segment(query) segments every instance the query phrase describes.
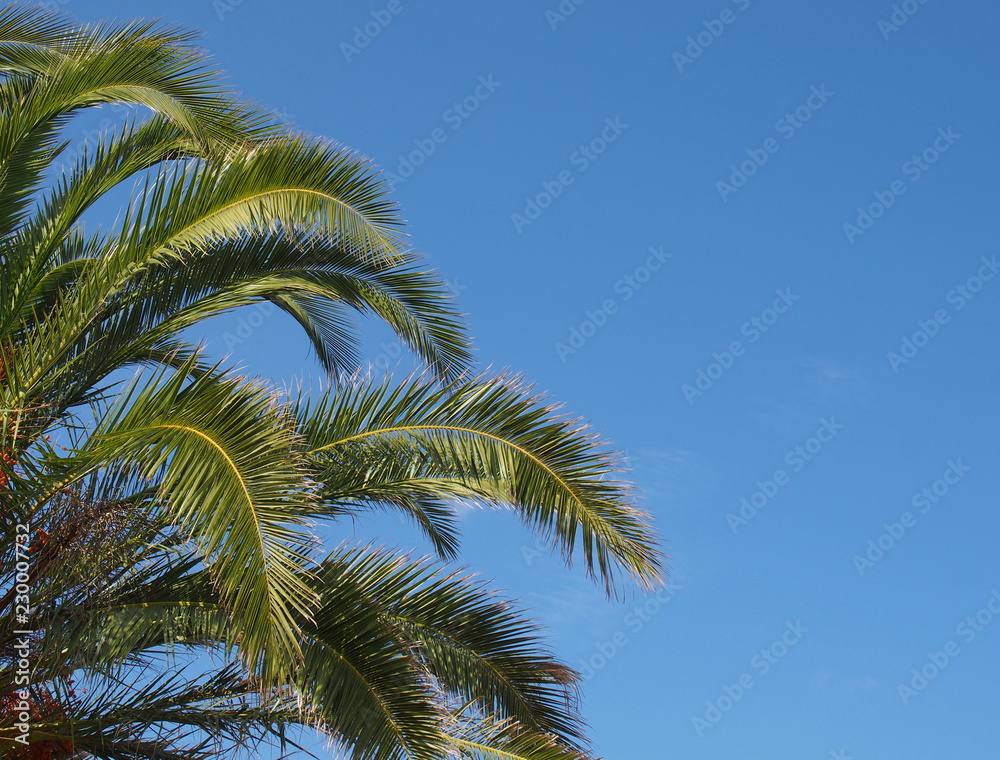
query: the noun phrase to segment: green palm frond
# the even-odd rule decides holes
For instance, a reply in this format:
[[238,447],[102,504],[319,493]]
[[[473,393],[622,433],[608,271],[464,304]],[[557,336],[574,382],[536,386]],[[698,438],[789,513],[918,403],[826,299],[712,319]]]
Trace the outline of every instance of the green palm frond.
[[427,561],[414,561],[393,552],[367,547],[340,550],[327,558],[319,575],[321,593],[327,605],[347,605],[352,600],[340,598],[346,586],[365,600],[364,607],[378,615],[382,624],[411,646],[413,655],[434,679],[436,686],[459,700],[472,700],[491,713],[518,721],[521,726],[556,736],[565,746],[577,747],[584,742],[582,722],[569,707],[579,676],[554,660],[540,639],[540,631],[513,604],[467,574],[446,571]]
[[39,739],[71,735],[76,752],[111,758],[134,757],[191,759],[218,757],[224,751],[232,752],[233,747],[253,747],[268,739],[290,744],[281,726],[300,723],[301,715],[288,699],[263,700],[254,683],[242,677],[239,665],[229,664],[195,675],[196,665],[132,683],[87,682],[94,687],[83,697],[77,697],[72,714],[64,720],[34,727]]
[[328,141],[290,135],[270,138],[228,156],[226,161],[197,165],[174,175],[168,183],[154,188],[143,206],[148,212],[135,218],[130,234],[141,229],[141,238],[135,252],[142,256],[195,249],[206,243],[246,231],[270,232],[283,228],[306,228],[362,257],[384,264],[394,263],[402,246],[397,228],[401,225],[394,202],[389,201],[373,167],[365,160]]
[[[525,521],[561,547],[568,560],[579,542],[587,572],[600,578],[609,594],[616,590],[616,569],[621,568],[648,589],[660,582],[660,559],[645,514],[632,507],[629,486],[618,478],[622,468],[614,455],[598,447],[594,435],[577,420],[558,417],[556,409],[516,377],[475,377],[442,387],[418,378],[396,386],[386,382],[363,382],[327,395],[309,410],[301,425],[311,456],[322,473],[324,500],[334,504],[363,496],[377,499],[380,483],[367,479],[359,483],[358,471],[344,465],[360,458],[389,460],[391,448],[400,442],[399,460],[411,469],[412,492],[461,496],[495,505],[510,505],[518,509]],[[401,492],[409,492],[407,483],[398,477],[392,484]],[[417,461],[407,454],[414,446],[424,453]],[[394,469],[376,466],[375,473]]]
[[372,578],[365,575],[365,569],[329,562],[324,565],[318,586],[324,603],[312,622],[303,625],[305,635],[304,658],[297,685],[308,707],[328,730],[349,748],[352,757],[377,760],[432,759],[440,757],[444,746],[434,685],[428,674],[415,659],[406,641],[378,615],[384,600],[371,596]]
[[448,737],[448,742],[458,757],[474,760],[592,760],[593,756],[561,745],[552,736],[523,729],[511,720],[488,714],[483,715],[467,710],[459,713],[454,719]]
[[61,15],[47,10],[14,5],[10,5],[0,10],[0,43],[4,54],[0,61],[0,71],[45,71],[27,67],[32,60],[29,56],[35,51],[45,51],[54,54],[63,55],[71,49],[73,37],[77,26]]
[[39,652],[39,662],[77,669],[84,668],[97,672],[113,673],[134,662],[139,662],[151,652],[161,653],[168,658],[176,658],[182,649],[222,649],[232,653],[238,643],[238,637],[234,635],[227,607],[214,586],[208,570],[192,571],[198,563],[195,556],[185,561],[166,563],[151,563],[147,560],[136,570],[126,573],[110,587],[81,599],[59,599],[45,618],[36,623],[53,632],[46,639],[46,650]]
[[218,589],[242,631],[240,645],[249,663],[260,663],[269,676],[298,657],[296,616],[309,614],[316,601],[301,577],[309,564],[310,535],[304,530],[305,516],[312,510],[310,492],[303,488],[303,467],[296,454],[290,428],[270,392],[236,378],[207,373],[185,385],[185,372],[178,372],[160,382],[135,383],[97,427],[85,447],[63,465],[69,471],[87,472],[99,467],[123,467],[158,485],[159,499],[167,519],[183,531],[198,547]]
[[99,328],[121,349],[120,361],[140,354],[146,347],[179,336],[183,330],[223,311],[270,300],[296,318],[310,337],[321,363],[333,374],[356,368],[356,331],[347,314],[376,315],[396,331],[400,338],[443,377],[454,376],[467,367],[471,359],[461,324],[449,306],[450,299],[442,282],[433,273],[420,270],[418,257],[409,252],[401,253],[397,263],[388,267],[359,257],[342,247],[290,234],[247,235],[239,241],[221,240],[195,255],[185,256],[148,271],[117,292],[105,309],[109,317]]

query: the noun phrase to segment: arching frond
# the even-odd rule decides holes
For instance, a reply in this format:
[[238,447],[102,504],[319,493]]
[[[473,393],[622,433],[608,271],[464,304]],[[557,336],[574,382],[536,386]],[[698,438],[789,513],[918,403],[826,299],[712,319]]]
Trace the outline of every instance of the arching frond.
[[[519,511],[527,523],[558,544],[568,559],[579,542],[587,571],[600,578],[608,592],[614,594],[616,571],[623,570],[644,587],[653,587],[660,581],[660,558],[645,514],[632,507],[629,486],[617,478],[621,468],[614,455],[599,447],[594,436],[580,421],[558,417],[554,408],[517,378],[505,376],[460,381],[443,388],[418,378],[396,386],[387,383],[359,382],[355,387],[329,394],[311,409],[301,425],[311,456],[320,469],[324,500],[331,503],[360,498],[376,500],[381,484],[368,478],[369,473],[384,474],[392,470],[388,465],[357,471],[348,465],[361,459],[390,460],[392,448],[397,445],[400,467],[410,467],[409,482],[391,481],[395,489],[404,493],[460,496],[494,505],[511,505]],[[414,447],[424,454],[418,461],[410,455]]]
[[158,486],[158,506],[167,520],[182,530],[199,548],[220,595],[241,630],[240,647],[247,661],[270,679],[298,659],[298,617],[309,617],[316,601],[303,578],[309,565],[310,536],[304,530],[304,518],[311,510],[309,489],[303,487],[304,471],[296,454],[291,430],[270,393],[236,378],[207,373],[186,384],[184,371],[158,381],[137,383],[99,424],[85,446],[64,464],[65,470],[90,471],[98,467],[119,467],[135,472]]

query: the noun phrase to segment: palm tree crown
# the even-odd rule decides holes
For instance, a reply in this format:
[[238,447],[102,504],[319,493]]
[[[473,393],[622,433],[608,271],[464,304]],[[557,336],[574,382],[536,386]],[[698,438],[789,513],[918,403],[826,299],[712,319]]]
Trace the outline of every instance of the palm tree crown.
[[[579,677],[554,659],[520,611],[475,579],[443,565],[458,554],[455,502],[512,508],[615,595],[626,578],[646,589],[660,583],[660,556],[645,514],[634,507],[618,461],[579,422],[565,418],[514,375],[473,374],[467,336],[444,284],[404,241],[400,216],[369,162],[336,144],[289,131],[266,111],[233,95],[184,31],[144,22],[82,26],[46,11],[9,6],[0,12],[0,474],[2,665],[0,672],[0,744],[8,758],[203,758],[288,738],[286,728],[318,728],[354,758],[574,758],[587,756],[582,723],[569,698]],[[300,324],[332,382],[326,393],[285,398],[267,384],[212,363],[190,338],[192,328],[212,316],[266,300]],[[440,557],[418,560],[374,544],[322,548],[316,528],[384,509],[398,510],[419,525]],[[359,359],[354,313],[383,319],[426,366],[426,373],[397,382],[351,374]],[[71,155],[65,129],[75,116],[103,105],[125,106],[129,117]],[[86,229],[82,219],[100,199],[131,184],[130,200],[111,228]]]

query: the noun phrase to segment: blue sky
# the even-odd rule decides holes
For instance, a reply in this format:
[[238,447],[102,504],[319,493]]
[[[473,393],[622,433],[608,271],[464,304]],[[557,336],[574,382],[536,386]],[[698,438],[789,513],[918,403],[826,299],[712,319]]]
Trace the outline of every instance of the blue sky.
[[[766,3],[760,0],[612,3],[605,0],[490,4],[406,0],[332,3],[186,0],[171,3],[68,0],[61,7],[81,20],[152,16],[204,30],[204,44],[243,94],[274,107],[303,129],[353,146],[399,178],[395,191],[417,245],[457,290],[483,365],[515,368],[626,450],[671,559],[672,586],[660,595],[617,605],[548,553],[510,514],[468,513],[463,559],[516,597],[549,628],[556,651],[587,674],[583,702],[597,753],[608,757],[925,759],[996,754],[1000,631],[1000,569],[997,558],[1000,265],[996,136],[999,8],[987,3],[906,2]],[[215,321],[206,333],[212,350],[282,383],[317,371],[304,340],[279,316],[246,312]],[[415,531],[391,519],[359,527],[356,535],[424,549]],[[366,327],[366,356],[375,366],[408,365],[390,335]]]

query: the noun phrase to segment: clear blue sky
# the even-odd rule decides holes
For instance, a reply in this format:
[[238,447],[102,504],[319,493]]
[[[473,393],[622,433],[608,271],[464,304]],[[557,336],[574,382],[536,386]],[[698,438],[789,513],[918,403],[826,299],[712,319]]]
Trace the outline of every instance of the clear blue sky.
[[[579,572],[567,571],[508,514],[468,514],[463,559],[521,600],[550,629],[557,652],[587,673],[583,704],[598,754],[622,758],[925,759],[996,756],[1000,667],[1000,609],[998,420],[1000,386],[997,145],[1000,8],[990,3],[907,0],[894,16],[893,2],[766,3],[760,0],[616,3],[588,0],[561,18],[559,3],[374,2],[70,0],[62,7],[80,19],[152,15],[205,30],[204,44],[243,92],[284,112],[301,128],[353,146],[402,179],[395,189],[418,245],[459,292],[483,365],[516,368],[626,449],[670,555],[674,587],[659,600],[607,603]],[[243,313],[211,325],[211,348],[282,382],[316,370],[304,341],[278,316],[254,317],[253,333],[238,332]],[[422,547],[415,531],[391,520],[358,529],[362,539],[379,532],[396,545]],[[368,331],[367,358],[383,367],[397,350],[385,333]]]

